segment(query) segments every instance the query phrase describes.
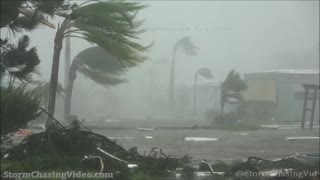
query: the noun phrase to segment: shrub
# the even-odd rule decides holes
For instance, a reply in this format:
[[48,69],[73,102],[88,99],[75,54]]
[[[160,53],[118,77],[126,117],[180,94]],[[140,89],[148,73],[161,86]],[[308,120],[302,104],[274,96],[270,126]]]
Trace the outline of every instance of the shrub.
[[223,114],[219,114],[214,117],[214,122],[212,123],[220,125],[225,124],[234,124],[238,121],[236,120],[239,120],[239,114],[237,113],[227,113]]
[[28,91],[25,86],[20,86],[16,88],[12,87],[4,88],[6,87],[1,87],[1,136],[17,131],[20,128],[24,128],[28,122],[34,119],[38,116],[37,112],[39,108],[40,103],[40,99],[38,95],[33,91]]
[[206,119],[210,121],[214,120],[217,115],[221,113],[220,112],[214,109],[210,109],[206,111],[205,114]]

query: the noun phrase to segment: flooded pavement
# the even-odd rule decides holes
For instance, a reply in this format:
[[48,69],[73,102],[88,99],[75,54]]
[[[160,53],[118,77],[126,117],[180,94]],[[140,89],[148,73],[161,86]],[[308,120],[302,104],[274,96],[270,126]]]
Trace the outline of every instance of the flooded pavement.
[[[115,139],[127,149],[136,145],[140,153],[149,152],[152,147],[157,147],[162,148],[167,155],[182,156],[186,154],[192,156],[196,160],[205,159],[210,161],[219,160],[223,160],[225,161],[237,159],[246,159],[250,156],[255,156],[268,159],[273,159],[293,155],[297,152],[319,152],[319,140],[286,140],[287,137],[308,136],[319,136],[319,129],[315,129],[311,130],[307,129],[303,130],[297,129],[280,130],[276,129],[268,129],[253,131],[239,131],[235,132],[218,130],[202,129],[162,130],[157,130],[150,132],[139,131],[138,129],[116,130],[109,129],[105,130],[99,129],[101,130],[93,130],[95,132]],[[217,141],[203,141],[199,142],[193,141],[183,141],[186,136],[213,138],[217,138]]]

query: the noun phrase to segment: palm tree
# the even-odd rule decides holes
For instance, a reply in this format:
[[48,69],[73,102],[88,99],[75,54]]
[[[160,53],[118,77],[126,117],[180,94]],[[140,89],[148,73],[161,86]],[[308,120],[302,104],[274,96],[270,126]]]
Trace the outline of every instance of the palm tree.
[[[48,106],[48,112],[52,115],[54,115],[55,105],[55,96],[57,87],[60,56],[63,38],[70,37],[80,38],[97,45],[101,47],[115,57],[125,66],[130,67],[145,60],[146,56],[140,54],[149,48],[142,45],[133,40],[138,39],[138,35],[144,31],[138,28],[142,25],[142,21],[136,21],[136,16],[137,12],[145,7],[145,6],[135,2],[115,1],[109,1],[105,2],[93,1],[84,3],[78,6],[74,6],[70,14],[66,15],[62,23],[58,25],[58,28],[55,36],[50,85],[50,92]],[[47,127],[52,126],[52,119],[48,117],[47,122]]]
[[10,85],[14,82],[16,78],[23,82],[32,80],[31,79],[31,77],[33,73],[37,73],[36,68],[35,70],[36,66],[40,63],[40,60],[36,52],[36,48],[34,47],[27,49],[29,45],[30,41],[29,37],[27,36],[22,36],[18,41],[17,45],[15,45],[8,43],[8,40],[0,40],[1,48],[0,46],[1,68],[1,80],[5,75],[7,72],[9,79],[9,85]]
[[72,94],[74,82],[77,76],[76,75],[77,71],[89,78],[96,83],[105,86],[115,85],[121,83],[125,82],[125,80],[118,78],[118,74],[119,75],[127,69],[114,57],[109,53],[102,48],[97,46],[95,47],[87,48],[78,54],[74,59],[70,67],[69,72],[68,81],[68,85],[66,89],[66,95],[64,107],[64,116],[66,121],[69,120],[71,108],[71,104]]
[[52,28],[55,28],[54,25],[47,21],[47,17],[53,17],[56,15],[62,15],[71,8],[71,5],[65,2],[65,0],[44,1],[42,0],[14,0],[16,1],[3,0],[1,3],[1,24],[0,28],[8,27],[14,32],[20,32],[23,30],[31,30],[35,28],[40,23]]
[[194,88],[193,105],[193,113],[196,118],[197,110],[197,79],[198,75],[199,75],[207,79],[212,79],[213,77],[213,75],[210,69],[206,68],[200,68],[200,69],[196,71],[194,79]]
[[224,110],[224,105],[227,103],[232,104],[237,103],[243,101],[243,98],[241,92],[247,89],[247,84],[241,78],[238,72],[236,72],[233,70],[231,70],[224,81],[221,85],[220,103],[221,105],[221,114],[223,114]]
[[173,52],[171,69],[170,76],[170,87],[169,91],[170,105],[173,110],[174,106],[174,97],[175,75],[175,65],[176,53],[178,49],[178,48],[182,48],[184,53],[191,56],[195,56],[197,53],[198,48],[192,43],[190,37],[184,37],[176,42],[174,46]]
[[[55,27],[46,18],[50,16],[52,17],[58,14],[61,14],[69,8],[69,4],[65,4],[64,0],[47,1],[39,0],[21,0],[9,1],[3,0],[5,1],[1,1],[1,29],[8,28],[14,36],[18,33],[25,31],[29,31],[35,29],[40,23],[52,28]],[[27,50],[30,40],[28,36],[24,35],[18,41],[17,45],[12,44],[8,40],[8,38],[0,39],[1,45],[0,51],[1,59],[1,79],[7,72],[9,76],[9,84],[15,81],[15,79],[19,79],[24,83],[31,80],[32,73],[36,72],[36,66],[41,62],[36,52],[36,48],[33,47]]]

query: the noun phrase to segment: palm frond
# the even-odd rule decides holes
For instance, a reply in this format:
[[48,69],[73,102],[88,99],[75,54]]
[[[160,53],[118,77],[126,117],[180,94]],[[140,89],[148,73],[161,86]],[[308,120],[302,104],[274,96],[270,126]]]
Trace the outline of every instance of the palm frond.
[[247,85],[241,78],[238,72],[236,72],[233,70],[231,70],[228,74],[228,75],[223,83],[223,88],[224,88],[229,91],[240,92],[238,91],[243,91],[247,89]]
[[82,65],[78,67],[78,71],[83,74],[87,77],[91,79],[93,81],[103,86],[108,87],[106,86],[111,86],[119,84],[126,82],[126,80],[118,78],[118,77],[113,74],[100,71],[101,70],[94,70],[84,65]]
[[73,27],[81,31],[77,31],[77,35],[90,42],[99,46],[104,49],[119,60],[124,66],[130,67],[140,63],[148,58],[142,53],[148,50],[150,46],[143,46],[136,41],[138,37],[144,30],[140,28],[142,21],[136,21],[136,13],[146,6],[139,3],[120,1],[108,1],[106,2],[96,2],[79,7],[73,11],[70,16],[72,28]]
[[119,78],[119,74],[120,75],[127,70],[127,67],[120,63],[118,59],[110,54],[111,53],[106,52],[103,48],[97,46],[95,47],[88,48],[80,52],[76,57],[74,61],[74,63],[76,63],[78,71],[88,77],[95,82],[104,86],[113,85],[114,85],[126,82],[124,79]]
[[[28,50],[29,42],[30,41],[28,36],[22,36],[18,41],[17,46],[11,45],[13,44],[5,45],[1,46],[1,63],[5,68],[10,69],[9,74],[10,75],[22,80],[30,81],[32,75],[35,71],[35,67],[40,63],[40,60],[37,54],[36,49],[37,48],[33,47]],[[1,74],[3,74],[3,68],[1,68]]]
[[181,39],[177,42],[177,45],[183,49],[184,50],[184,54],[185,53],[192,56],[196,55],[198,50],[198,46],[197,48],[192,42],[190,37],[185,37]]
[[103,72],[107,72],[116,74],[124,72],[127,68],[120,63],[117,58],[113,56],[102,48],[96,46],[94,47],[88,48],[78,53],[75,59],[76,63],[80,65],[85,66],[84,65],[93,70],[99,70]]
[[201,76],[206,78],[209,79],[213,78],[213,76],[211,70],[207,68],[202,68],[198,70],[198,74],[201,75]]

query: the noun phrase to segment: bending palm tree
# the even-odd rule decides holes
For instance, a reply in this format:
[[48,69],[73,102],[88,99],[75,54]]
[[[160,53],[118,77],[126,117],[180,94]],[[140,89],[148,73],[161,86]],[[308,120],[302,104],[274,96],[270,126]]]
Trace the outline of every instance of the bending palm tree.
[[[59,67],[60,55],[62,47],[62,42],[65,37],[75,37],[83,39],[91,43],[97,44],[119,60],[126,67],[132,66],[145,60],[146,56],[142,55],[141,53],[149,49],[132,40],[138,38],[137,36],[143,31],[139,29],[142,23],[136,20],[136,15],[138,11],[145,7],[144,6],[134,2],[116,1],[101,2],[95,1],[92,3],[83,3],[82,5],[74,7],[71,13],[65,16],[65,20],[58,27],[55,37],[50,85],[50,93],[48,107],[48,112],[54,116],[55,104],[55,96],[57,87]],[[47,122],[47,127],[51,127],[53,122],[51,118],[48,117]],[[67,30],[71,28],[73,30]]]
[[174,108],[174,97],[175,75],[175,65],[176,53],[179,47],[183,49],[185,54],[192,56],[196,55],[197,53],[198,48],[195,46],[194,46],[189,37],[184,37],[176,42],[174,48],[173,52],[171,69],[170,78],[170,87],[169,91],[170,95],[169,94],[170,101],[170,105],[173,110]]
[[247,84],[241,78],[238,72],[236,72],[233,70],[231,70],[228,75],[224,81],[221,85],[221,93],[220,97],[221,111],[222,116],[224,111],[224,106],[226,103],[233,104],[243,100],[242,94],[239,92],[246,90],[247,88]]
[[66,91],[66,95],[64,107],[64,112],[65,120],[68,121],[70,116],[72,95],[73,87],[76,76],[77,71],[83,74],[88,77],[95,82],[101,85],[105,86],[114,85],[125,82],[126,81],[117,77],[118,75],[126,70],[126,68],[120,64],[120,62],[114,57],[103,49],[99,47],[93,47],[84,50],[77,55],[74,59],[69,70],[68,85]]

